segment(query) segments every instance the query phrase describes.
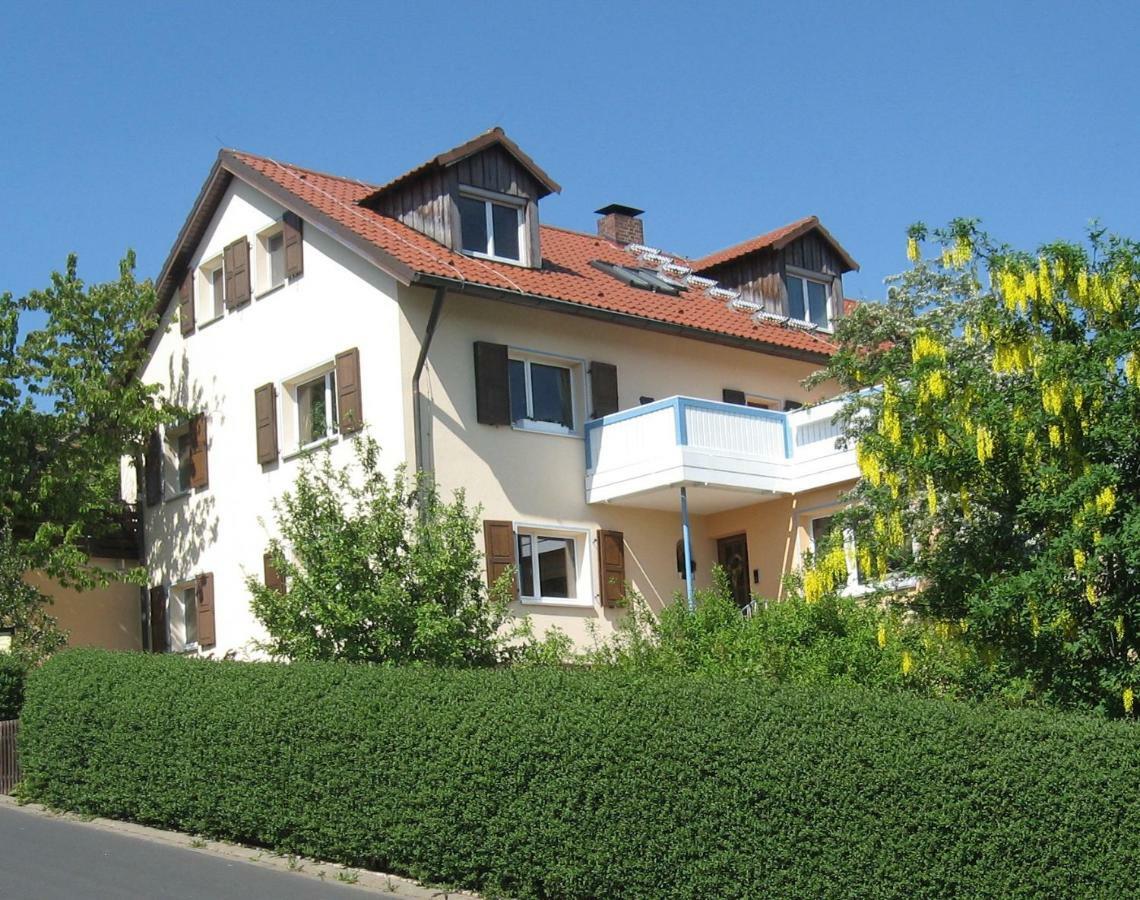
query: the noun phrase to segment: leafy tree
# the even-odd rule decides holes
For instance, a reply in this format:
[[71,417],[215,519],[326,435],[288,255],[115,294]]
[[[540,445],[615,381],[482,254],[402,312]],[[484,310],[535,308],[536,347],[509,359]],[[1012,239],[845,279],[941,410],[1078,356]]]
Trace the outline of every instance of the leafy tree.
[[492,665],[510,656],[506,581],[489,592],[483,583],[482,556],[476,545],[478,521],[459,490],[450,503],[441,499],[432,481],[421,473],[410,477],[401,466],[390,479],[381,470],[378,444],[363,436],[355,442],[355,466],[338,469],[327,450],[303,461],[294,487],[274,505],[279,538],[270,542],[271,561],[288,585],[284,592],[269,588],[253,577],[247,579],[252,609],[271,637],[266,648],[279,657],[385,663],[427,663],[455,666]]
[[[921,578],[912,606],[958,634],[988,660],[993,672],[1028,698],[1130,714],[1140,682],[1140,322],[1140,244],[1093,229],[1086,244],[1054,243],[1027,254],[996,243],[968,220],[958,220],[942,231],[913,227],[908,247],[914,267],[891,280],[886,303],[861,305],[836,329],[840,350],[815,380],[833,379],[854,394],[841,414],[854,440],[862,475],[843,520],[855,530],[860,571],[875,578],[900,565]],[[841,549],[837,543],[805,577],[805,593],[815,599],[834,589],[842,578]],[[922,242],[935,239],[942,251],[931,260],[921,256]],[[903,558],[913,540],[920,550],[912,560]]]
[[[18,575],[39,568],[68,585],[89,586],[104,579],[103,572],[87,565],[86,543],[118,528],[122,512],[118,497],[120,458],[140,450],[147,436],[160,422],[173,420],[181,412],[136,377],[146,355],[148,337],[158,325],[154,285],[135,280],[133,252],[121,260],[118,280],[88,286],[79,278],[76,256],[70,255],[64,272],[52,274],[50,285],[18,299],[7,293],[0,295],[0,627],[16,627],[16,645],[30,656],[52,651],[62,639],[45,607],[47,599],[27,587]],[[29,312],[43,316],[44,324],[21,335],[20,324]]]

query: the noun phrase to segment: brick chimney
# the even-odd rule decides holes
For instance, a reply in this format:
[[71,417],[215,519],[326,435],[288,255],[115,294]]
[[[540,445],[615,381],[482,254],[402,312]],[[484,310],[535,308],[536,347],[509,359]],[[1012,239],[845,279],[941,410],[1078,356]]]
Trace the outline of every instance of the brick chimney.
[[611,204],[595,211],[603,218],[598,220],[597,227],[598,235],[619,245],[644,244],[644,224],[638,217],[645,211],[618,204]]

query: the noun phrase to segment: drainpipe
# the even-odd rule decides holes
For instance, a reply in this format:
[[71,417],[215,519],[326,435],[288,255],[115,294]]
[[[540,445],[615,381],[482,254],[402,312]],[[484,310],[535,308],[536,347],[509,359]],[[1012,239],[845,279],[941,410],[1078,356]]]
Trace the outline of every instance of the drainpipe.
[[412,379],[412,393],[415,467],[417,472],[425,471],[422,426],[420,379],[439,319],[446,291],[445,287],[438,287],[435,292],[431,309]]
[[692,558],[692,550],[686,486],[682,485],[680,489],[680,495],[683,541],[685,577],[686,586],[687,604],[690,612],[694,611],[695,607],[693,577],[691,562]]

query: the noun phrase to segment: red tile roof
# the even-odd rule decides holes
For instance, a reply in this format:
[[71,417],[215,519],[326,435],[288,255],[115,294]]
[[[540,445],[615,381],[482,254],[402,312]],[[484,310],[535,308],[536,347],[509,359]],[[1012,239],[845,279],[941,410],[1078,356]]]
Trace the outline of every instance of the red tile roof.
[[[798,353],[826,356],[836,347],[821,335],[776,323],[754,323],[749,313],[733,310],[693,288],[675,297],[629,287],[590,265],[593,260],[629,265],[636,259],[625,250],[597,236],[546,225],[541,227],[542,270],[474,258],[451,250],[397,220],[358,205],[360,200],[377,190],[374,185],[321,173],[243,152],[222,151],[240,164],[244,164],[417,273],[470,283],[505,292],[558,301],[755,342]],[[785,228],[802,226],[803,220]]]
[[749,253],[772,247],[785,238],[802,233],[819,224],[818,217],[808,216],[766,233],[708,255],[693,261],[693,268],[698,271],[706,270],[726,262],[734,260]]

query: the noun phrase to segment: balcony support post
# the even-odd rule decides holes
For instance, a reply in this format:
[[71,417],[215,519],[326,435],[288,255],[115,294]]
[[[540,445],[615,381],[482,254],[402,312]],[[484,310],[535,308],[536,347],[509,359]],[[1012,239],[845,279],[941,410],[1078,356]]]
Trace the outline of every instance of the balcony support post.
[[688,511],[687,492],[686,486],[682,485],[680,489],[680,496],[685,575],[687,603],[690,613],[695,609],[692,558],[692,546],[690,526]]

